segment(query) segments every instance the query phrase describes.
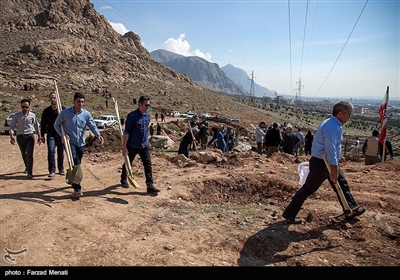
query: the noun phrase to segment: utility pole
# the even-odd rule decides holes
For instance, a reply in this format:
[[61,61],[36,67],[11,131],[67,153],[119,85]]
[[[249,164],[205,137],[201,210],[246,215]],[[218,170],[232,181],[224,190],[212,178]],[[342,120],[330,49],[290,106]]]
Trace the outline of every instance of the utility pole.
[[295,101],[297,105],[300,102],[301,98],[301,89],[304,88],[304,85],[301,84],[301,79],[299,79],[299,82],[295,82],[298,84],[298,88],[293,90],[297,91],[296,92]]

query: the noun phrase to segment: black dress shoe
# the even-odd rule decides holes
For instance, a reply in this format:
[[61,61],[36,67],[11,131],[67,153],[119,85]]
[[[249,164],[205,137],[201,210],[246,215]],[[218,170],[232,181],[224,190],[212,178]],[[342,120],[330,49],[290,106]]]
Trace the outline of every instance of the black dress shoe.
[[296,218],[287,218],[286,221],[291,224],[300,224],[302,223],[302,219],[298,217],[294,217]]
[[157,193],[161,191],[153,186],[151,186],[147,188],[147,193]]
[[288,223],[295,224],[301,224],[302,222],[302,220],[298,217],[289,217],[288,214],[284,213],[283,212],[282,217],[285,218]]
[[355,216],[359,216],[363,214],[366,210],[365,208],[361,206],[362,207],[360,207],[355,210],[354,209],[354,214]]
[[353,219],[354,217],[362,215],[366,210],[365,208],[361,206],[361,207],[358,208],[354,210],[352,210],[352,213],[348,215],[345,216],[345,219],[349,221]]
[[128,184],[127,180],[121,180],[120,182],[123,188],[129,188],[129,184]]

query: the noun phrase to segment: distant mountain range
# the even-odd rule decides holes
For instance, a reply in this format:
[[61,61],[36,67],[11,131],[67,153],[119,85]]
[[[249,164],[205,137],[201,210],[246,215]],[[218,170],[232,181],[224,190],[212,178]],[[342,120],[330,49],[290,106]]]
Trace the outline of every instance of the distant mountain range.
[[[251,86],[251,78],[248,73],[246,73],[243,69],[235,67],[231,64],[227,64],[226,66],[221,67],[221,69],[231,80],[245,88],[248,92],[250,92]],[[271,96],[275,96],[275,92],[271,91],[267,88],[260,85],[255,82],[254,83],[254,93],[256,97]]]
[[[159,49],[149,53],[152,59],[182,74],[187,74],[192,81],[206,88],[223,93],[233,95],[241,95],[246,96],[250,95],[251,83],[251,79],[245,71],[230,64],[220,68],[217,63],[211,63],[204,59],[199,57],[193,56],[188,57],[168,51]],[[274,96],[275,93],[259,85],[254,82],[254,93],[256,97],[269,96]]]

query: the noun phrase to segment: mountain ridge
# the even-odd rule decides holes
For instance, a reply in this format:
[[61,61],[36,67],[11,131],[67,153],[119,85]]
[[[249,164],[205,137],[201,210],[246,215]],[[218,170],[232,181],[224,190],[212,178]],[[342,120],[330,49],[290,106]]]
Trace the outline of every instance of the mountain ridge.
[[[236,67],[229,63],[228,64],[222,67],[221,68],[221,69],[231,80],[240,85],[248,91],[250,95],[251,82],[251,79],[247,73],[243,69]],[[266,96],[273,97],[275,96],[275,92],[272,91],[267,88],[260,85],[253,81],[254,83],[254,95],[257,97],[262,97]]]
[[187,74],[193,81],[202,86],[208,89],[227,94],[245,96],[249,94],[242,86],[237,84],[228,77],[221,69],[217,63],[212,63],[202,58],[195,56],[188,56],[188,57],[165,50],[159,49],[149,53],[152,59],[173,69],[182,74]]

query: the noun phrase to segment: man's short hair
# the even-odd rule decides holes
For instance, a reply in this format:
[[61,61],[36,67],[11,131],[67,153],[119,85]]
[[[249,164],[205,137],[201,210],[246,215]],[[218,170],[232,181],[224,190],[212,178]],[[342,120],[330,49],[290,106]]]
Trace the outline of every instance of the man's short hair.
[[338,116],[336,115],[340,112],[344,112],[345,113],[349,110],[351,109],[351,111],[354,107],[350,102],[344,101],[340,101],[334,105],[332,113],[333,116]]
[[372,135],[374,136],[378,136],[379,135],[379,131],[375,130],[373,130]]
[[21,106],[22,104],[23,103],[28,102],[29,106],[31,102],[30,100],[25,98],[26,99],[22,99],[20,102]]
[[143,105],[144,101],[146,101],[150,100],[150,97],[146,95],[141,95],[143,96],[140,96],[138,103],[142,103]]
[[82,98],[85,99],[85,98],[84,94],[80,92],[76,92],[74,95],[74,100]]

